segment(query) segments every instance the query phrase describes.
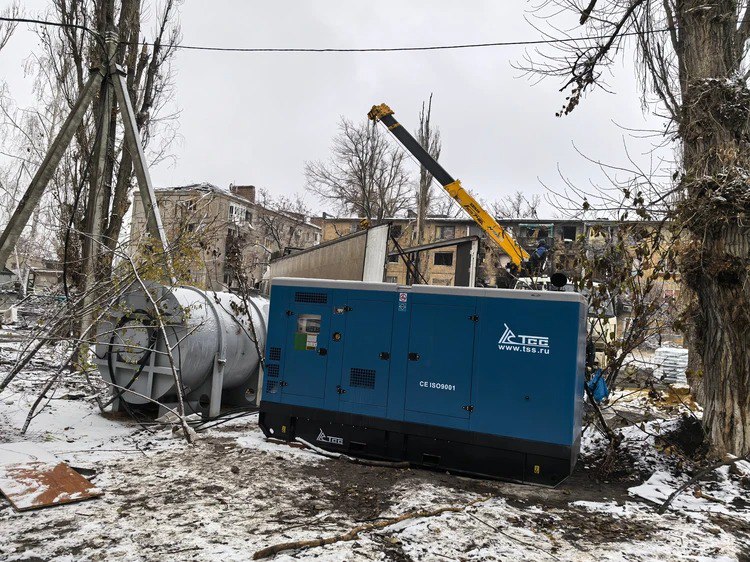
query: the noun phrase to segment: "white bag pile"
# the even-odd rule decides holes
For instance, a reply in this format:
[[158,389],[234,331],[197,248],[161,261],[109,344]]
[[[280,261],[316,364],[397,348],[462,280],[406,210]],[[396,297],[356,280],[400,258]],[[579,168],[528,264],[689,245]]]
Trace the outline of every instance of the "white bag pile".
[[687,384],[686,371],[688,364],[688,350],[684,348],[666,347],[661,347],[656,349],[654,358],[654,362],[656,366],[654,373],[656,379],[671,384]]

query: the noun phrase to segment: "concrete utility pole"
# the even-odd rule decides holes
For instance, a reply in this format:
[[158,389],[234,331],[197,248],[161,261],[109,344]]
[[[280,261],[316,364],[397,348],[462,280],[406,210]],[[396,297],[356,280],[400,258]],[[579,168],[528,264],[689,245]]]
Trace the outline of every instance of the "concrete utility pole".
[[[127,89],[124,70],[113,62],[114,53],[119,40],[116,28],[107,32],[105,62],[100,68],[93,70],[70,113],[49,149],[40,167],[5,228],[0,235],[0,265],[4,265],[13,250],[33,211],[39,202],[66,149],[83,120],[85,113],[99,90],[104,98],[103,111],[110,107],[113,88],[123,121],[125,136],[125,149],[130,151],[141,197],[147,217],[147,228],[150,235],[160,242],[163,252],[165,275],[171,282],[175,282],[171,259],[167,252],[168,246],[139,134],[131,101]],[[86,291],[92,287],[96,276],[97,259],[101,245],[101,209],[104,175],[109,134],[109,115],[101,115],[101,125],[94,148],[95,167],[90,196],[92,200],[87,210],[86,257],[84,267]],[[92,297],[87,299],[89,304],[94,301]]]
[[[100,127],[97,133],[94,148],[95,163],[93,180],[90,184],[90,192],[86,215],[87,235],[84,241],[84,262],[83,266],[84,282],[84,294],[82,324],[83,331],[91,325],[93,316],[93,309],[92,304],[96,302],[96,296],[93,291],[96,281],[99,259],[99,250],[101,246],[102,223],[102,205],[104,188],[106,160],[107,155],[110,120],[110,114],[112,107],[112,88],[110,76],[106,75],[103,80],[100,96],[102,101],[101,106]],[[117,34],[113,31],[109,31],[106,36],[106,65],[113,59],[117,45]]]

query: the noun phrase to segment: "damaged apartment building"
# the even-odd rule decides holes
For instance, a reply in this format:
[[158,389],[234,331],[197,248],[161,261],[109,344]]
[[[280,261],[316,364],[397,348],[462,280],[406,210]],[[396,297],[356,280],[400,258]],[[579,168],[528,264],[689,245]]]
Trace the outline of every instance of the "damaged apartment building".
[[[401,284],[424,284],[454,286],[480,286],[512,288],[516,281],[505,269],[511,258],[487,237],[472,219],[440,216],[428,216],[424,223],[421,239],[417,236],[416,216],[384,218],[391,225],[390,234],[396,241],[391,240],[387,254],[383,281]],[[550,219],[497,219],[498,223],[511,234],[520,245],[531,254],[543,240],[550,252],[551,259],[547,270],[563,272],[570,278],[578,278],[581,273],[580,255],[582,242],[591,251],[595,252],[611,240],[622,223],[610,220]],[[361,218],[324,216],[321,222],[323,242],[331,241],[354,233],[366,227]],[[675,297],[679,289],[668,284],[668,297]],[[407,260],[417,266],[419,278],[414,280],[415,270],[406,265]],[[656,227],[657,223],[643,220],[642,225],[648,228]],[[404,261],[402,253],[408,258]]]
[[[396,238],[396,243],[391,242],[385,269],[384,281],[402,284],[424,284],[454,286],[484,286],[511,287],[514,281],[505,268],[511,259],[492,242],[487,240],[482,230],[472,219],[441,216],[428,216],[424,223],[421,239],[417,235],[416,216],[412,214],[405,217],[394,217],[383,220],[391,223],[391,237]],[[522,219],[505,220],[498,219],[499,223],[513,234],[514,238],[528,251],[533,251],[542,239],[554,252],[554,270],[573,272],[576,267],[574,245],[577,237],[587,230],[587,225],[581,221]],[[357,231],[363,227],[361,217],[342,218],[324,217],[322,222],[323,232],[323,242],[333,240]],[[402,250],[418,269],[420,278],[414,279],[414,270],[409,268],[400,254]]]
[[[258,286],[271,260],[294,250],[307,248],[319,243],[321,239],[321,228],[311,222],[308,216],[280,209],[269,208],[256,201],[256,187],[251,185],[231,185],[227,191],[208,182],[177,187],[157,188],[155,192],[165,230],[170,244],[179,248],[187,263],[183,268],[187,270],[191,283],[212,290],[229,290],[238,287],[238,269],[246,277],[248,286]],[[138,248],[146,231],[146,221],[141,199],[135,196],[131,232],[131,247]]]

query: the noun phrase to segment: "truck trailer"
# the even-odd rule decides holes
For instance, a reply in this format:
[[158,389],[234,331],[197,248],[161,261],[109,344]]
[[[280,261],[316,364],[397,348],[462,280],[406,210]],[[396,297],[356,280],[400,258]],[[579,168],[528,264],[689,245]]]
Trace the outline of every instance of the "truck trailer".
[[278,278],[272,282],[263,387],[258,423],[267,437],[290,441],[299,439],[330,451],[375,459],[409,462],[413,465],[471,475],[556,486],[573,471],[580,446],[586,335],[586,301],[580,294],[554,291],[527,291],[306,279]]

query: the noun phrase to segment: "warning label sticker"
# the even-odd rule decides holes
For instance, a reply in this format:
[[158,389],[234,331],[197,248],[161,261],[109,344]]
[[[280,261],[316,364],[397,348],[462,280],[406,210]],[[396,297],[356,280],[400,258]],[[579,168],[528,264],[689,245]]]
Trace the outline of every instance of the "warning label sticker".
[[294,339],[294,350],[313,350],[317,349],[318,335],[316,334],[312,334],[296,333]]
[[408,293],[402,292],[400,293],[399,294],[399,301],[403,303],[406,303],[408,298]]
[[318,338],[317,334],[308,334],[307,336],[306,347],[307,350],[315,349],[317,348],[317,344]]

